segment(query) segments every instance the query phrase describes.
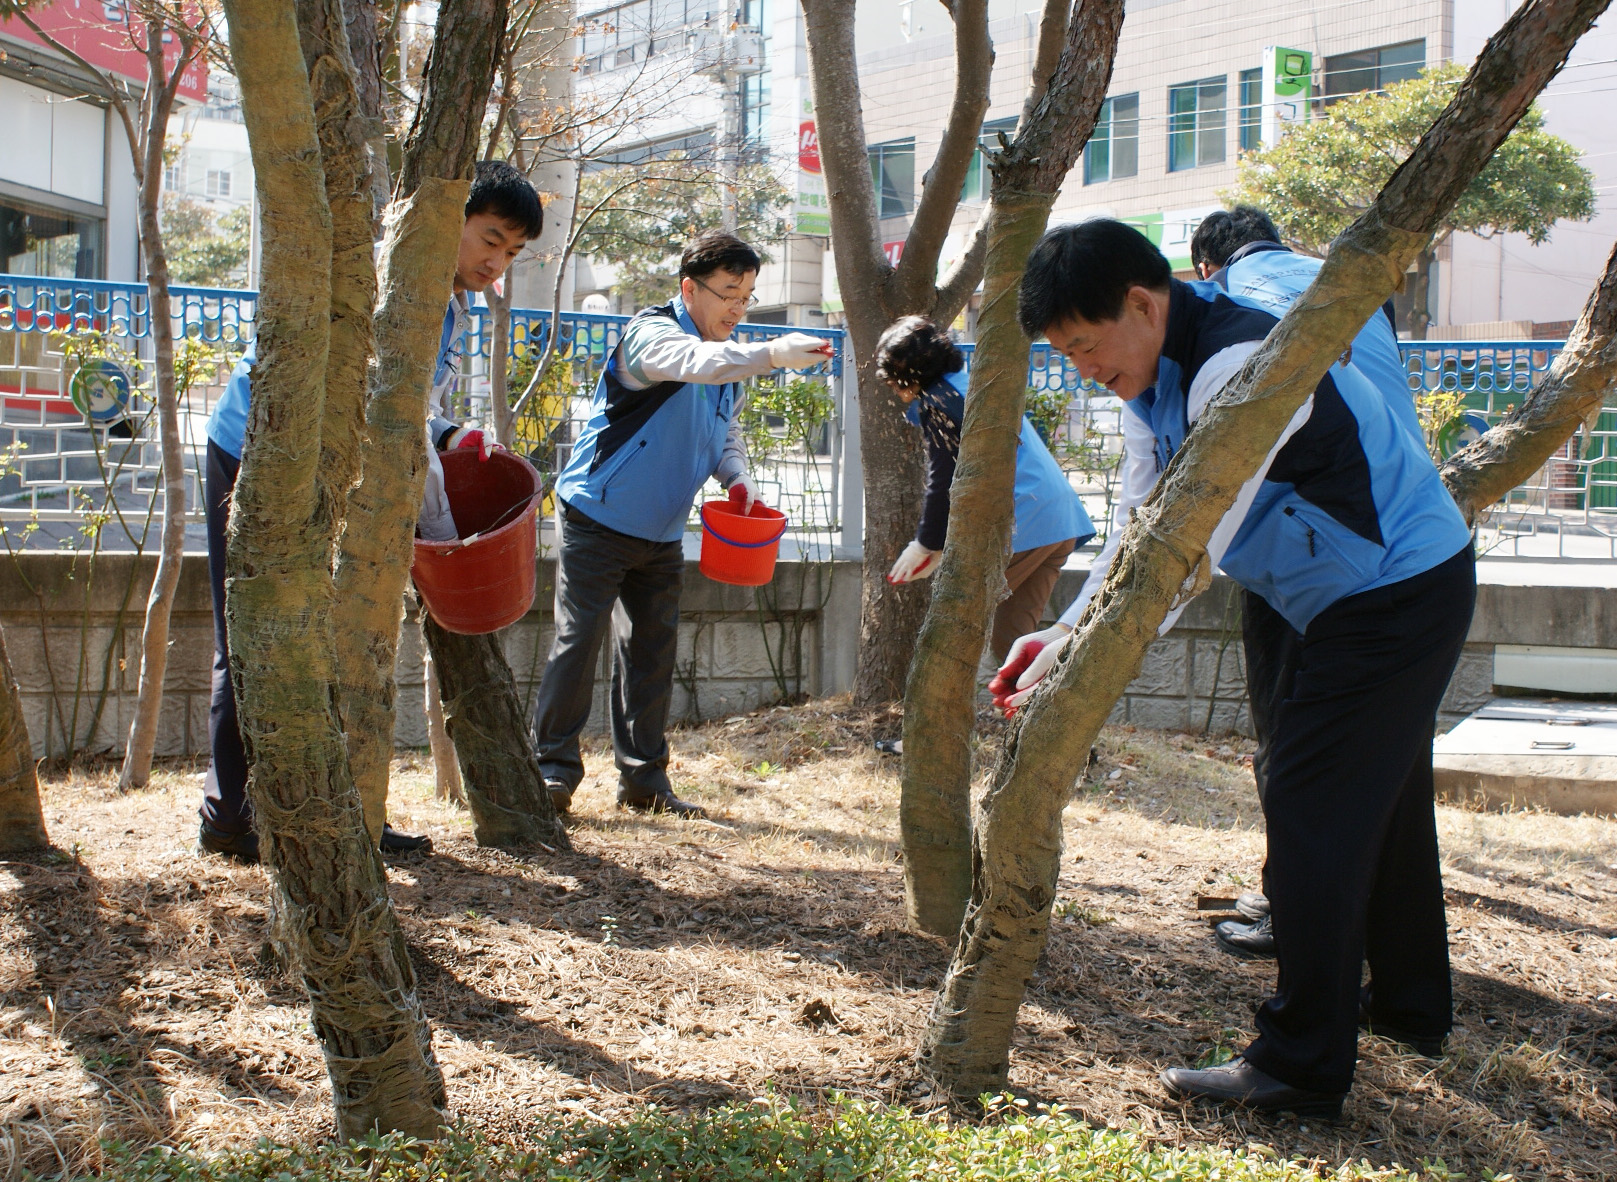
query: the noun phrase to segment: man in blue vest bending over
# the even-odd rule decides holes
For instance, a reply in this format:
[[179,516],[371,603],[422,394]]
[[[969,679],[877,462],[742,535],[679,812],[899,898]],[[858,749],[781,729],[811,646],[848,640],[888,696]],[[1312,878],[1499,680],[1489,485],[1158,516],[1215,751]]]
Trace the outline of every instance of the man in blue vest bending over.
[[[1258,306],[1281,317],[1318,275],[1324,260],[1293,252],[1282,244],[1278,229],[1265,211],[1249,204],[1212,212],[1200,223],[1191,240],[1191,260],[1202,281],[1190,285],[1209,299],[1221,290],[1239,303]],[[1249,704],[1258,746],[1252,769],[1260,799],[1265,794],[1274,717],[1293,674],[1298,647],[1295,629],[1260,596],[1248,590],[1242,593],[1242,631]],[[1366,322],[1352,343],[1349,361],[1385,395],[1388,406],[1423,447],[1424,437],[1396,336],[1393,306],[1390,300]],[[1244,919],[1219,923],[1214,936],[1223,950],[1246,959],[1273,959],[1275,942],[1268,901],[1263,893],[1245,892],[1234,904]]]
[[[1328,1118],[1338,1114],[1353,1077],[1358,1023],[1417,1045],[1439,1046],[1451,1027],[1451,987],[1430,760],[1435,716],[1468,629],[1476,590],[1470,532],[1427,454],[1374,383],[1351,362],[1339,362],[1322,378],[1208,542],[1208,558],[1284,618],[1296,634],[1297,654],[1276,706],[1263,802],[1268,832],[1268,887],[1279,969],[1277,989],[1256,1014],[1257,1038],[1231,1063],[1208,1069],[1172,1068],[1161,1076],[1170,1094]],[[1172,279],[1168,262],[1141,233],[1117,221],[1100,219],[1049,231],[1032,252],[1021,286],[1020,320],[1030,336],[1045,334],[1057,351],[1124,401],[1125,454],[1117,524],[1143,501],[1210,401],[1234,378],[1277,321],[1270,313]],[[1030,663],[1014,645],[1001,677],[1016,677],[1012,706],[1048,671],[1107,573],[1120,531],[1115,528],[1082,591]],[[1361,995],[1361,971],[1368,960],[1371,984]]]
[[696,495],[711,475],[749,508],[757,498],[738,422],[743,380],[782,368],[808,369],[830,358],[831,343],[797,332],[756,344],[737,344],[728,339],[751,305],[760,261],[754,250],[733,235],[715,231],[702,235],[683,251],[678,296],[631,319],[599,380],[588,419],[557,482],[562,518],[555,598],[555,635],[534,707],[536,749],[547,789],[558,810],[565,812],[584,773],[578,738],[589,717],[598,649],[609,628],[614,638],[614,667],[610,711],[620,805],[640,811],[699,817],[704,810],[675,796],[666,773],[669,751],[665,733],[672,691],[684,560],[681,539]]

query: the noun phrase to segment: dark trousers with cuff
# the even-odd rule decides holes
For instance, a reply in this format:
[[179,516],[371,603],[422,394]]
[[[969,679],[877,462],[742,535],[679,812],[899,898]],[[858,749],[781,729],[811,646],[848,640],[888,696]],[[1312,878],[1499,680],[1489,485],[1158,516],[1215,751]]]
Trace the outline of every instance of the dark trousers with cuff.
[[533,711],[536,750],[543,776],[575,789],[584,773],[578,740],[591,712],[596,664],[601,644],[609,628],[614,638],[611,723],[620,799],[642,799],[667,791],[669,750],[665,733],[670,708],[677,647],[679,605],[685,564],[681,543],[648,541],[608,529],[564,502],[555,597],[555,633]]
[[1257,743],[1253,764],[1254,777],[1260,803],[1266,795],[1269,761],[1272,753],[1275,725],[1280,706],[1291,688],[1302,638],[1284,617],[1261,596],[1251,591],[1242,590],[1242,637],[1246,669],[1248,702]]
[[240,834],[252,828],[252,815],[246,793],[248,768],[238,723],[236,702],[229,669],[229,655],[225,613],[226,526],[240,461],[210,440],[207,446],[204,495],[208,546],[208,565],[213,606],[215,650],[212,672],[209,730],[211,760],[204,782],[204,800],[199,814],[207,824],[227,834]]
[[1445,914],[1435,825],[1431,755],[1436,712],[1465,641],[1475,599],[1475,561],[1470,547],[1422,575],[1343,599],[1317,616],[1299,638],[1289,688],[1278,698],[1263,801],[1268,831],[1267,878],[1278,953],[1278,987],[1257,1014],[1258,1036],[1244,1054],[1255,1067],[1293,1087],[1331,1093],[1348,1091],[1353,1077],[1362,966],[1370,963],[1373,1019],[1419,1036],[1439,1038],[1451,1029],[1452,1003]]

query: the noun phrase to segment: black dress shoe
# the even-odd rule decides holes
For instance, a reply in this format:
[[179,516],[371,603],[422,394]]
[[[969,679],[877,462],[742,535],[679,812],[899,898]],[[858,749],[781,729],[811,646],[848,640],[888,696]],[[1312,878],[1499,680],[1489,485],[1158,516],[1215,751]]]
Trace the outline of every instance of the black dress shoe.
[[256,832],[250,829],[240,833],[230,833],[216,828],[205,820],[201,820],[198,838],[198,851],[226,856],[244,864],[257,864],[260,860],[259,841]]
[[1360,1009],[1358,1027],[1367,1034],[1391,1040],[1426,1058],[1439,1059],[1444,1056],[1446,1036],[1423,1036],[1414,1034],[1400,1028],[1379,1022],[1374,1022],[1366,1010]]
[[693,819],[705,817],[707,812],[701,807],[681,800],[671,790],[666,788],[648,795],[628,795],[621,788],[617,800],[619,806],[646,813],[666,813],[682,818]]
[[1334,1120],[1339,1117],[1345,1094],[1311,1091],[1292,1087],[1259,1070],[1238,1056],[1224,1065],[1206,1069],[1174,1068],[1162,1072],[1159,1078],[1171,1095],[1237,1105],[1259,1112],[1290,1111],[1302,1116]]
[[1244,892],[1235,899],[1234,909],[1247,920],[1254,923],[1270,916],[1270,902],[1264,894],[1256,892]]
[[1371,1015],[1372,993],[1370,985],[1366,984],[1359,989],[1358,1027],[1366,1033],[1396,1042],[1424,1057],[1435,1059],[1443,1057],[1447,1035],[1416,1035],[1404,1028],[1373,1020]]
[[1266,916],[1253,923],[1249,924],[1234,920],[1225,921],[1215,926],[1215,937],[1221,949],[1233,955],[1247,959],[1274,959],[1276,955],[1272,919]]
[[415,836],[403,834],[385,823],[379,845],[382,853],[388,855],[398,855],[414,853],[430,853],[432,849],[432,839],[427,835]]
[[543,782],[555,810],[559,814],[565,814],[569,812],[573,793],[573,789],[563,782],[555,779],[548,779]]

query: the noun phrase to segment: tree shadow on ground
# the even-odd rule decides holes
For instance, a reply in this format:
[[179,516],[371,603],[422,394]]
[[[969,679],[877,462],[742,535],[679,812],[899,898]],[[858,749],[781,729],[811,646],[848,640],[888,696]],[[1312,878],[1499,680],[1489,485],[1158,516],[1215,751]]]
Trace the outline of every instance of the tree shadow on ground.
[[1594,925],[1557,916],[1523,903],[1450,887],[1445,889],[1445,898],[1448,906],[1464,905],[1480,909],[1523,925],[1549,932],[1586,934],[1595,938],[1610,940],[1617,939],[1617,928]]
[[[553,929],[598,945],[609,942],[636,951],[689,947],[717,942],[755,952],[784,950],[869,976],[880,983],[906,988],[934,987],[947,961],[947,945],[905,927],[901,884],[892,873],[850,870],[818,870],[809,876],[764,865],[739,868],[754,881],[703,892],[662,884],[634,864],[582,853],[549,855],[524,862],[527,873],[508,860],[504,870],[493,866],[483,850],[473,862],[441,849],[412,869],[413,885],[391,883],[390,893],[403,913],[424,918],[465,916],[468,906],[493,922]],[[858,929],[874,919],[881,926],[851,948],[847,939],[851,923]],[[683,857],[650,850],[636,855],[651,863],[683,864]],[[849,904],[854,898],[870,905],[861,911]]]
[[[76,1070],[40,1087],[17,1079],[1,1120],[21,1162],[95,1168],[107,1139],[167,1142],[179,1126],[166,1068],[179,1060],[224,1096],[265,1098],[278,1092],[274,1076],[233,1051],[209,1054],[200,1040],[188,1042],[174,1020],[184,1012],[226,1005],[232,999],[217,990],[196,990],[180,980],[187,967],[184,949],[171,946],[176,933],[189,932],[193,922],[181,912],[197,906],[210,907],[200,880],[186,875],[160,882],[119,878],[99,879],[87,864],[50,851],[6,865],[24,884],[0,897],[22,937],[32,968],[0,996],[0,1009],[51,1032],[54,1045],[76,1061]],[[229,958],[225,939],[218,944]]]
[[1261,1140],[1305,1156],[1343,1162],[1362,1157],[1382,1166],[1442,1157],[1454,1168],[1549,1172],[1572,1163],[1617,1165],[1611,1092],[1617,1060],[1617,1006],[1590,1005],[1492,976],[1456,971],[1456,1029],[1443,1060],[1427,1060],[1392,1042],[1360,1035],[1359,1069],[1343,1120],[1335,1126],[1178,1103],[1169,1099],[1154,1077],[1163,1067],[1207,1064],[1239,1052],[1255,1033],[1252,1015],[1274,986],[1273,965],[1220,955],[1194,923],[1176,931],[1058,923],[1026,998],[1011,1077],[1043,1101],[1035,1064],[1050,1057],[1064,1057],[1093,1078],[1124,1077],[1138,1104],[1128,1116],[1198,1140]]
[[683,1096],[684,1102],[703,1105],[724,1103],[739,1097],[734,1087],[708,1079],[665,1076],[633,1068],[600,1045],[569,1033],[561,1023],[538,1020],[523,1014],[521,1005],[482,991],[462,978],[451,966],[419,948],[412,948],[412,960],[428,1020],[436,1029],[449,1032],[459,1039],[492,1048],[514,1058],[538,1060],[593,1087],[601,1086],[644,1099]]

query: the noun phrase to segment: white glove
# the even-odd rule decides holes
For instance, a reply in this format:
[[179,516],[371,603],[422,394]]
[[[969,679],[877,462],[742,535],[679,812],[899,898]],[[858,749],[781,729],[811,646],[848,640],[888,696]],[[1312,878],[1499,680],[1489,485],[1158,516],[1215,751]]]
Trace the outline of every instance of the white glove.
[[834,354],[831,341],[795,331],[773,339],[768,344],[769,357],[772,365],[777,368],[800,370],[808,369],[826,362]]
[[935,573],[939,565],[938,558],[941,552],[927,548],[916,541],[911,541],[895,562],[887,577],[887,581],[892,584],[903,584],[929,577]]
[[1003,664],[988,686],[995,705],[1010,716],[1029,698],[1039,682],[1049,673],[1072,636],[1072,630],[1059,622],[1044,630],[1021,637],[1012,645]]
[[760,490],[748,472],[743,472],[734,478],[727,487],[728,498],[732,505],[738,506],[743,516],[750,515],[753,506],[760,499]]

